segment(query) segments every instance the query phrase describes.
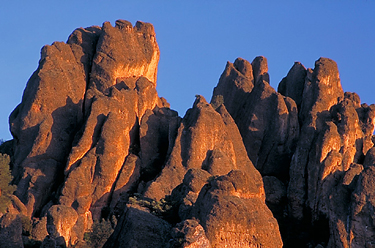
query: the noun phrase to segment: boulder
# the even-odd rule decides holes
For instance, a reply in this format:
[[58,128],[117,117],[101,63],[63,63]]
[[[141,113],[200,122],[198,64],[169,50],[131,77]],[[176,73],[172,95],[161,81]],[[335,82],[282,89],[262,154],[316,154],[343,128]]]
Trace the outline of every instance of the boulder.
[[247,174],[241,171],[236,170],[214,179],[201,190],[193,210],[195,218],[199,219],[201,224],[205,230],[208,239],[213,247],[282,247],[283,243],[279,231],[277,222],[272,213],[267,207],[265,203],[265,195],[262,182],[249,177]]
[[203,227],[195,220],[189,219],[184,221],[177,224],[172,230],[172,238],[169,242],[169,247],[178,248],[176,247],[187,248],[211,248],[210,243],[205,234]]
[[136,247],[158,247],[162,248],[166,246],[170,238],[171,225],[167,222],[153,215],[145,208],[135,205],[131,205],[126,208],[113,233],[103,247],[104,248],[117,247],[115,248]]
[[181,220],[187,219],[191,217],[191,212],[192,208],[198,197],[199,193],[204,185],[207,183],[210,178],[213,178],[213,176],[205,170],[193,168],[188,170],[184,177],[183,182],[173,190],[171,196],[173,201],[175,201],[178,206],[178,214]]

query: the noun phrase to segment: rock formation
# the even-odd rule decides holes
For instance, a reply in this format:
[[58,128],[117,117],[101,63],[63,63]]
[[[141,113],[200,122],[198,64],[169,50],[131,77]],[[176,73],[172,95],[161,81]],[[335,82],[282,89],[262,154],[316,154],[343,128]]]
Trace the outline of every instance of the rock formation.
[[278,93],[269,85],[268,67],[266,58],[257,56],[251,64],[243,59],[239,58],[233,63],[228,62],[224,72],[221,76],[218,84],[213,93],[212,102],[222,99],[225,106],[237,125],[240,132],[249,157],[257,169],[264,175],[277,175],[280,177],[288,177],[288,166],[292,155],[294,151],[299,132],[298,113],[297,106],[293,100]]
[[206,234],[213,247],[282,247],[282,241],[279,232],[278,225],[271,212],[265,205],[265,195],[262,185],[253,184],[254,178],[251,178],[243,171],[234,170],[226,175],[219,177],[205,185],[201,191],[194,207],[194,215],[200,222],[206,231]]
[[137,247],[156,247],[164,248],[170,239],[170,233],[171,227],[169,223],[162,219],[150,213],[146,209],[135,206],[136,207],[129,206],[125,210],[117,226],[115,231],[104,247],[108,248],[112,247],[114,248]]
[[[326,57],[317,60],[313,69],[296,62],[280,83],[277,91],[270,86],[267,59],[261,56],[255,58],[251,63],[241,58],[232,63],[228,62],[213,92],[211,104],[198,94],[192,106],[182,119],[156,91],[157,68],[159,53],[153,26],[147,23],[137,22],[134,27],[128,21],[118,20],[113,27],[108,21],[102,25],[76,29],[69,37],[67,43],[59,42],[43,47],[38,68],[28,81],[21,103],[9,116],[10,129],[14,139],[1,145],[0,152],[10,154],[13,183],[18,186],[5,214],[0,213],[0,245],[6,247],[3,240],[9,240],[12,247],[36,246],[49,247],[84,247],[88,233],[94,234],[97,223],[105,220],[114,230],[104,247],[375,247],[374,195],[375,187],[375,150],[374,145],[375,105],[361,104],[358,94],[343,91],[336,63]],[[28,221],[32,227],[30,231],[24,228]]]
[[[237,124],[250,158],[263,177],[268,205],[279,222],[285,246],[319,245],[330,247],[364,247],[372,242],[371,238],[375,230],[372,225],[367,225],[366,236],[353,230],[353,218],[357,219],[358,213],[352,211],[359,205],[368,205],[371,198],[362,196],[363,203],[359,204],[356,182],[362,177],[364,161],[371,161],[369,150],[373,147],[374,115],[375,106],[361,105],[359,97],[354,93],[343,92],[336,63],[330,59],[322,58],[315,62],[315,69],[307,69],[299,63],[295,63],[285,78],[280,82],[277,94],[268,84],[267,66],[264,58],[257,57],[251,64],[241,59],[237,59],[234,64],[228,63],[214,91],[212,103],[221,98]],[[365,211],[365,218],[372,218],[371,211]],[[367,188],[372,187],[365,183]]]

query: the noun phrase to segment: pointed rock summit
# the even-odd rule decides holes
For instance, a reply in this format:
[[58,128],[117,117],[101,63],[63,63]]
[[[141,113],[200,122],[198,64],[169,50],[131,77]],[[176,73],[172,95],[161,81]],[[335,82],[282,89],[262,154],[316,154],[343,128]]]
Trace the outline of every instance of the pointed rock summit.
[[197,95],[192,107],[181,117],[171,109],[165,98],[159,97],[156,88],[159,50],[153,25],[137,21],[135,25],[119,19],[113,27],[108,21],[102,25],[76,29],[69,37],[67,42],[57,42],[43,47],[38,68],[29,79],[21,102],[10,115],[9,120],[13,140],[0,145],[0,152],[10,154],[13,182],[18,188],[10,198],[6,212],[0,214],[0,247],[81,247],[217,247],[373,247],[375,238],[374,211],[375,150],[374,145],[375,105],[362,104],[357,94],[343,91],[336,62],[327,58],[318,58],[313,69],[296,62],[279,85],[277,91],[270,86],[267,59],[260,55],[251,62],[241,58],[228,62],[208,104],[203,96]]

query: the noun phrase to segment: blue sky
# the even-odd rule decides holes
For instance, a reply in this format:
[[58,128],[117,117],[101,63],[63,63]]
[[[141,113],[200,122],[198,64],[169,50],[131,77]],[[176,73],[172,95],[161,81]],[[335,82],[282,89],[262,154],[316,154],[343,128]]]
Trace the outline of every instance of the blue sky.
[[307,67],[314,67],[314,62],[320,57],[327,57],[337,61],[344,90],[358,92],[362,102],[375,103],[375,81],[373,75],[375,63],[375,1],[340,1],[336,0],[324,1],[206,1],[91,1],[7,1],[1,5],[0,14],[1,27],[0,54],[0,138],[6,140],[11,138],[8,126],[8,116],[20,101],[28,79],[37,67],[42,46],[58,41],[66,41],[69,35],[75,28],[100,25],[105,21],[110,21],[113,25],[116,19],[124,19],[134,23],[138,20],[152,23],[155,27],[157,40],[161,51],[157,87],[159,95],[165,97],[171,104],[171,108],[177,110],[182,117],[188,108],[192,106],[195,94],[201,94],[209,100],[227,61],[233,62],[238,56],[251,61],[258,55],[266,56],[268,60],[271,85],[276,88],[281,79],[286,75],[295,61],[299,61]]

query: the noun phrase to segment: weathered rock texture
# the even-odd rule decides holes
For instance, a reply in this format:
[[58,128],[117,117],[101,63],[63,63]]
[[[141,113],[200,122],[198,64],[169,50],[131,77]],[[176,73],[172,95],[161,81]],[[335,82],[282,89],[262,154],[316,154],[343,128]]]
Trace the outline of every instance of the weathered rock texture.
[[[375,231],[374,226],[368,223],[364,224],[363,219],[372,219],[373,211],[363,210],[359,216],[353,209],[362,209],[362,206],[369,206],[371,197],[366,194],[364,188],[370,188],[371,183],[362,182],[360,187],[358,180],[367,180],[369,171],[363,170],[366,161],[371,161],[369,150],[374,146],[373,139],[375,106],[361,105],[359,97],[354,93],[344,93],[341,87],[337,65],[331,59],[321,58],[315,62],[315,69],[306,69],[301,63],[295,63],[287,75],[279,85],[277,94],[269,85],[268,80],[266,60],[259,56],[251,63],[238,58],[234,64],[228,63],[213,94],[212,103],[222,101],[237,124],[250,158],[263,177],[268,205],[279,222],[285,246],[321,245],[331,247],[363,247],[373,244],[371,239]],[[366,232],[353,231],[360,226],[367,227]],[[360,196],[362,204],[357,200]],[[361,225],[356,222],[360,218]]]
[[[83,237],[85,230],[89,229],[93,218],[99,219],[103,208],[114,206],[122,193],[133,189],[144,175],[149,180],[159,172],[161,165],[155,166],[156,163],[163,163],[168,151],[169,142],[173,142],[179,119],[176,112],[170,110],[167,102],[158,96],[155,88],[159,55],[159,51],[152,24],[137,22],[134,28],[129,22],[118,20],[114,28],[107,22],[101,27],[78,28],[70,36],[67,43],[57,43],[43,48],[39,67],[28,82],[22,102],[13,112],[10,117],[11,131],[15,139],[13,172],[18,187],[16,195],[25,203],[29,217],[44,216],[52,205],[59,204],[58,209],[68,209],[75,218],[66,215],[64,211],[53,211],[51,224],[57,231],[53,235],[63,236],[68,244],[73,244]],[[61,221],[65,223],[63,232],[58,231]]]
[[115,248],[138,247],[158,247],[162,248],[166,246],[170,239],[170,231],[171,227],[169,223],[153,215],[147,211],[147,209],[128,206],[116,227],[115,231],[108,241],[104,246],[104,248],[108,248],[112,247]]
[[298,112],[296,104],[293,100],[278,93],[269,85],[268,67],[266,58],[257,56],[251,64],[249,62],[239,58],[233,63],[228,62],[218,84],[215,88],[211,102],[214,103],[221,98],[225,106],[237,125],[240,132],[249,157],[257,169],[264,175],[276,175],[280,177],[287,177],[290,160],[295,148],[299,133]]
[[[314,70],[296,62],[287,75],[280,83],[277,91],[270,86],[267,59],[261,56],[255,58],[252,63],[240,58],[228,63],[214,90],[210,105],[202,96],[198,97],[182,119],[156,91],[157,68],[159,53],[153,25],[139,22],[133,27],[128,21],[118,20],[113,27],[108,21],[102,25],[76,29],[69,37],[67,43],[57,42],[43,48],[38,68],[28,81],[22,100],[10,116],[10,129],[14,139],[0,146],[0,151],[12,156],[12,172],[17,189],[6,214],[0,214],[0,247],[7,238],[13,247],[23,247],[22,239],[42,243],[43,247],[66,247],[84,244],[84,233],[90,231],[94,221],[109,220],[115,229],[104,247],[352,247],[375,247],[375,152],[374,143],[375,105],[361,104],[358,94],[343,92],[336,63],[328,58],[317,59]],[[29,234],[22,232],[21,215],[29,217],[33,227]]]
[[283,243],[278,229],[278,225],[271,212],[264,203],[265,199],[264,190],[261,183],[254,185],[254,178],[250,178],[245,172],[236,170],[231,172],[227,175],[219,177],[213,180],[202,189],[197,200],[193,211],[196,218],[200,220],[201,225],[205,228],[207,237],[210,240],[212,247],[282,247]]
[[173,247],[196,248],[211,248],[210,242],[207,238],[204,230],[202,226],[196,220],[188,219],[178,224],[173,229],[172,234],[172,238],[169,242],[169,247]]
[[244,147],[241,141],[241,137],[232,119],[222,104],[216,111],[202,96],[197,96],[192,109],[189,109],[181,122],[173,148],[166,164],[161,173],[156,180],[152,182],[145,192],[145,196],[151,198],[160,199],[172,193],[173,189],[183,182],[184,176],[189,169],[203,169],[213,175],[223,175],[234,169],[241,169],[251,174],[258,175],[251,162],[246,155]]

